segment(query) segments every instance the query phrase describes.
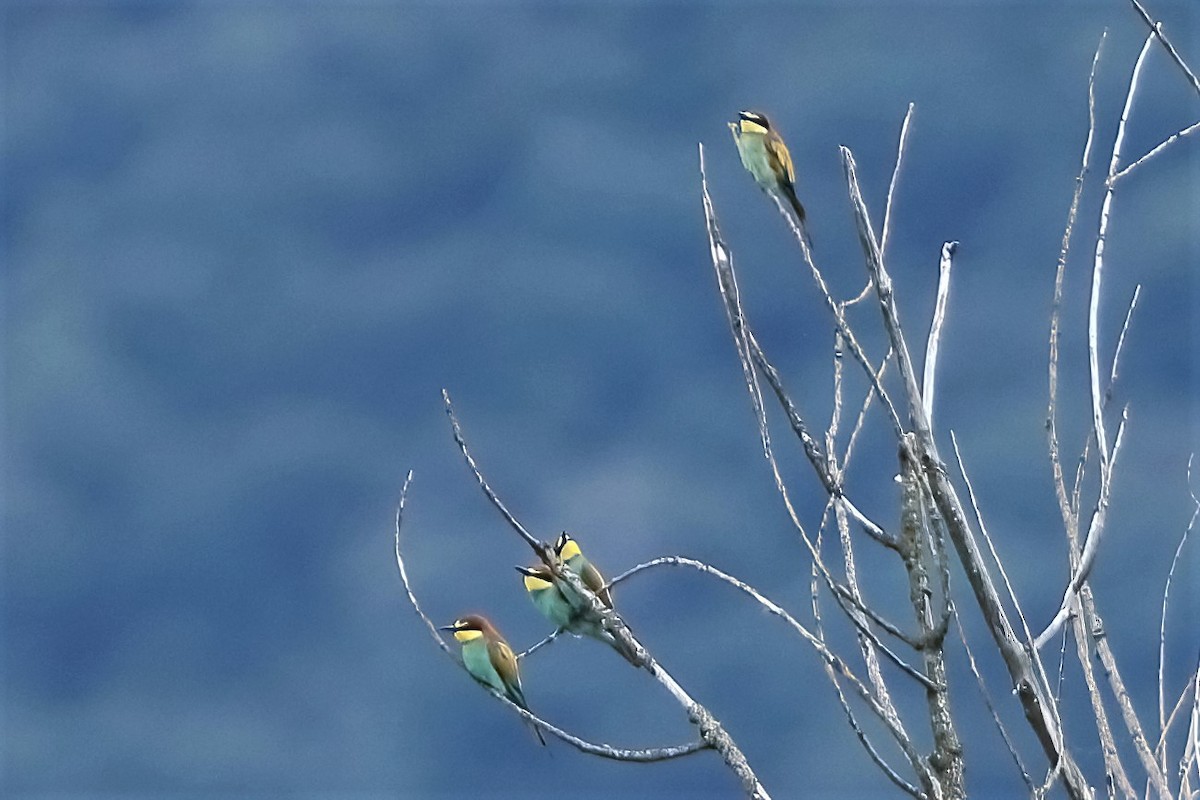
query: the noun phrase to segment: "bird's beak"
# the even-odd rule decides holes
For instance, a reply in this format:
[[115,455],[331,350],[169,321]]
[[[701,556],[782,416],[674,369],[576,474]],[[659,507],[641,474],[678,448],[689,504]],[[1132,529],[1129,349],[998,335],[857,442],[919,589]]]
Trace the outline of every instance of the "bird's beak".
[[442,626],[438,628],[438,630],[445,631],[455,631],[456,627],[453,625],[446,626]]
[[523,566],[515,566],[515,569],[523,575],[530,576],[532,572],[530,568]]

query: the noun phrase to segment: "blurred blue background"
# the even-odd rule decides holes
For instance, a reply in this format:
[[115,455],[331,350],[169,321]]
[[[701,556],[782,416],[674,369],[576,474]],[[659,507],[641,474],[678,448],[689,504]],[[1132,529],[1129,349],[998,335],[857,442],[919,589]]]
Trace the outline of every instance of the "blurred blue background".
[[[1111,29],[1097,76],[1097,146],[1065,286],[1061,431],[1071,464],[1090,426],[1086,382],[1086,299],[1103,172],[1144,26],[1123,1],[1048,8],[1029,3],[695,4],[311,3],[307,4],[9,3],[3,9],[3,684],[0,788],[5,797],[315,797],[740,796],[732,776],[711,752],[655,767],[603,762],[553,742],[548,750],[437,651],[403,597],[392,552],[392,515],[404,473],[415,469],[404,536],[415,591],[439,624],[480,609],[520,648],[547,632],[511,569],[531,556],[480,494],[451,440],[438,392],[449,389],[483,470],[520,519],[545,539],[569,528],[609,575],[663,553],[697,556],[753,583],[803,618],[809,608],[807,556],[772,486],[710,268],[699,199],[697,141],[706,144],[711,186],[751,319],[816,430],[829,420],[831,323],[781,221],[741,168],[724,123],[747,105],[768,111],[790,143],[820,262],[839,297],[855,294],[865,279],[836,146],[850,146],[877,227],[905,107],[917,103],[888,254],[908,332],[923,343],[942,240],[961,240],[940,366],[938,411],[944,455],[956,430],[990,527],[1034,626],[1054,613],[1068,569],[1045,445],[1047,331],[1056,259],[1087,128],[1087,73],[1102,30]],[[1172,555],[1191,512],[1185,467],[1200,443],[1197,143],[1193,136],[1120,185],[1107,250],[1102,349],[1110,354],[1134,284],[1143,286],[1114,400],[1131,409],[1095,591],[1143,721],[1153,731],[1159,598]],[[813,651],[730,589],[688,572],[642,574],[616,593],[621,610],[657,658],[726,724],[776,798],[895,796],[849,732]],[[560,641],[525,663],[526,691],[536,711],[585,738],[633,747],[687,742],[694,734],[676,705],[649,679],[594,642]],[[949,652],[972,792],[994,798],[1024,794],[955,645]],[[1158,48],[1149,57],[1125,152],[1135,157],[1196,118],[1200,102]],[[861,506],[889,526],[897,521],[894,448],[878,415],[868,425],[848,482]],[[1178,693],[1195,661],[1197,543],[1185,548],[1168,623],[1167,686]],[[1032,771],[1045,768],[966,593],[959,600],[974,646]],[[868,596],[908,627],[899,564],[861,540]],[[776,445],[805,525],[816,531],[823,499],[775,413]],[[1068,732],[1094,782],[1103,778],[1077,670],[1067,672]],[[1200,66],[1195,5],[1152,3],[1192,65]],[[874,357],[884,350],[872,308],[854,316]],[[922,742],[921,697],[901,702]],[[848,406],[860,403],[862,383],[848,360]],[[830,611],[835,640],[850,655],[854,646]]]

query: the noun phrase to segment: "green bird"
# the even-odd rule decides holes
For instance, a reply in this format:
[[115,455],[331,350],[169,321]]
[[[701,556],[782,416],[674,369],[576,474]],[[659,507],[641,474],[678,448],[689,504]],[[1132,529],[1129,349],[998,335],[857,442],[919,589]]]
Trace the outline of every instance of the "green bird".
[[[461,645],[463,664],[476,681],[506,697],[522,709],[529,711],[521,683],[518,664],[513,651],[504,638],[487,619],[479,615],[469,615],[439,629],[453,632],[454,637]],[[542,745],[546,744],[539,727],[534,726],[534,731]]]
[[[524,585],[534,605],[553,625],[577,636],[588,636],[611,646],[634,666],[640,666],[636,654],[622,644],[607,631],[591,609],[589,602],[567,583],[557,580],[547,566],[539,565],[515,568],[524,576]],[[574,541],[564,532],[555,544],[555,552],[569,570],[576,573],[587,588],[594,593],[605,607],[612,609],[612,598],[599,571],[587,561]]]
[[741,110],[737,123],[727,123],[733,135],[743,165],[764,192],[779,194],[790,203],[798,223],[811,250],[812,244],[805,225],[805,211],[796,194],[794,165],[788,149],[781,136],[764,114],[755,111]]
[[559,559],[573,572],[580,577],[586,587],[596,595],[607,608],[613,608],[611,594],[602,575],[594,565],[583,555],[578,543],[564,530],[556,540],[554,547],[555,552]]

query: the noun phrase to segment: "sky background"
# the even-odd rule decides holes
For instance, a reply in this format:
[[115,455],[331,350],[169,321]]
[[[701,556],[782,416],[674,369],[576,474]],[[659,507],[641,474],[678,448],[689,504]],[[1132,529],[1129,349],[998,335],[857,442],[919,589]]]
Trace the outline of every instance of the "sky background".
[[[654,766],[602,762],[553,741],[544,752],[521,724],[439,653],[404,599],[392,551],[392,517],[403,477],[412,468],[404,547],[415,591],[438,623],[483,610],[520,649],[547,633],[511,567],[532,557],[476,488],[450,437],[439,391],[449,389],[480,466],[520,520],[544,539],[568,528],[609,575],[661,554],[696,556],[752,583],[803,619],[809,618],[808,559],[770,479],[709,263],[699,195],[697,142],[705,144],[711,188],[751,321],[815,430],[829,420],[832,324],[783,222],[741,168],[724,123],[746,106],[768,111],[791,147],[819,263],[839,298],[856,294],[866,279],[836,148],[851,147],[877,229],[906,105],[917,104],[887,254],[909,336],[924,343],[942,241],[960,240],[939,370],[938,435],[944,456],[954,429],[997,546],[1034,627],[1054,614],[1069,570],[1045,445],[1047,332],[1056,260],[1087,129],[1087,75],[1101,31],[1110,30],[1097,74],[1097,143],[1065,283],[1060,434],[1070,464],[1087,434],[1086,301],[1104,171],[1144,25],[1124,1],[1064,4],[979,3],[7,3],[1,11],[3,484],[0,791],[5,797],[526,797],[544,787],[578,797],[740,797],[734,779],[712,752]],[[1200,444],[1200,150],[1193,136],[1119,184],[1106,251],[1101,350],[1109,358],[1134,285],[1142,285],[1109,421],[1128,403],[1129,420],[1095,585],[1105,623],[1144,721],[1153,731],[1159,602],[1172,555],[1191,513],[1186,464]],[[811,648],[720,583],[664,569],[636,577],[615,594],[621,611],[656,658],[725,723],[775,798],[896,796],[849,731]],[[581,737],[635,748],[693,739],[684,714],[656,684],[593,641],[559,641],[524,663],[526,692],[535,710]],[[974,796],[1019,797],[1022,786],[953,644],[948,655]],[[1148,58],[1125,147],[1135,157],[1200,116],[1200,100],[1157,47]],[[857,503],[888,527],[898,520],[895,448],[878,414],[869,420],[847,483]],[[1167,681],[1177,693],[1195,665],[1200,547],[1184,548],[1168,624]],[[959,573],[954,574],[964,625],[1031,770],[1044,769]],[[803,523],[815,532],[824,505],[811,471],[772,408],[775,443]],[[906,628],[906,597],[898,563],[858,536],[869,598]],[[1093,783],[1103,781],[1077,669],[1067,673],[1068,733]],[[1195,5],[1152,2],[1184,56],[1200,68]],[[885,350],[874,308],[853,316],[874,358]],[[902,702],[917,738],[926,737],[916,696]],[[848,359],[847,404],[860,403],[863,385]],[[843,624],[828,616],[837,643],[851,654]]]

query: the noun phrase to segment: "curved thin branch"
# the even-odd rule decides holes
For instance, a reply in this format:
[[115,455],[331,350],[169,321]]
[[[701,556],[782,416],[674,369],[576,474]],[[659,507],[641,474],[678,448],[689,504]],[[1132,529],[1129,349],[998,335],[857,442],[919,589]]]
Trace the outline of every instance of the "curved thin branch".
[[1154,40],[1154,33],[1147,38],[1135,63],[1112,149],[1094,254],[1088,322],[1088,348],[1093,425],[1098,451],[1102,484],[1108,481],[1109,463],[1109,445],[1106,434],[1101,405],[1098,332],[1099,326],[1099,307],[1103,274],[1104,254],[1114,193],[1113,178],[1117,171],[1128,120],[1146,56]]
[[448,391],[443,388],[442,393],[445,410],[451,424],[454,439],[480,487],[488,499],[500,512],[513,530],[528,544],[542,560],[548,564],[553,560],[551,549],[544,543],[532,536],[507,508],[487,482],[482,474],[468,448],[462,433],[460,424],[455,414]]
[[[1034,645],[1039,650],[1055,637],[1070,614],[1075,600],[1090,574],[1099,550],[1104,531],[1111,488],[1111,463],[1106,471],[1109,479],[1102,481],[1097,505],[1093,510],[1083,551],[1079,560],[1079,565],[1068,584],[1058,611],[1043,631],[1035,638]],[[1127,408],[1119,424],[1112,452],[1112,460],[1114,461],[1123,439],[1127,414]]]
[[955,622],[968,662],[971,671],[974,676],[982,697],[1002,738],[1007,749],[1031,794],[1034,788],[1032,780],[1003,722],[1000,718],[968,642],[958,614],[953,612]]
[[772,614],[780,618],[797,632],[803,640],[812,646],[827,667],[834,670],[853,686],[856,693],[888,730],[909,761],[915,772],[931,785],[936,785],[927,765],[908,737],[888,714],[861,679],[854,674],[843,660],[830,650],[821,639],[813,634],[780,606],[765,596],[752,586],[704,562],[680,556],[664,556],[634,566],[609,581],[609,586],[613,586],[645,570],[661,566],[686,566],[721,580],[738,589],[752,598]]
[[[1165,688],[1164,666],[1165,662],[1165,626],[1171,586],[1183,548],[1200,515],[1200,501],[1192,487],[1192,466],[1195,454],[1189,456],[1186,475],[1188,490],[1194,506],[1190,520],[1181,536],[1173,557],[1164,586],[1160,622],[1160,633],[1158,653],[1158,697],[1159,727],[1162,732],[1158,748],[1162,748],[1163,743],[1170,725],[1166,719],[1164,702]],[[1160,767],[1163,773],[1167,775],[1166,751],[1162,749]],[[1172,719],[1176,716],[1174,710],[1171,715]]]

